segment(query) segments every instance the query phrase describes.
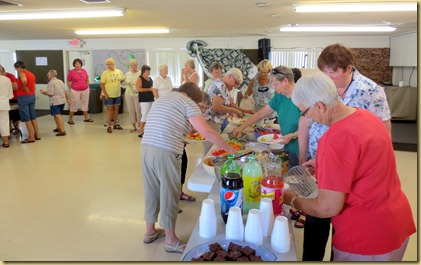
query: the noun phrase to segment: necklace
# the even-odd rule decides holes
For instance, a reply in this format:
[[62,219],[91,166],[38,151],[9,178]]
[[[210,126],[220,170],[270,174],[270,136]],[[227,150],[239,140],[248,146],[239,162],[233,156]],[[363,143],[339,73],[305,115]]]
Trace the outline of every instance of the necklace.
[[344,99],[344,97],[347,91],[351,85],[353,81],[353,75],[351,81],[352,82],[350,82],[344,92],[341,94],[338,93],[339,96],[343,99]]

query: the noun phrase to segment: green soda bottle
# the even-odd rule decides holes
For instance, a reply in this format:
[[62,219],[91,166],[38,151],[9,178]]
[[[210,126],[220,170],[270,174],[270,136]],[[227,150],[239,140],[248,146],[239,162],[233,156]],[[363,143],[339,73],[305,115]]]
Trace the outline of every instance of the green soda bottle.
[[242,174],[244,185],[244,194],[243,209],[244,213],[248,213],[249,210],[254,208],[259,209],[260,202],[261,198],[261,183],[263,176],[263,170],[261,166],[257,160],[254,154],[249,156],[249,161],[244,165]]

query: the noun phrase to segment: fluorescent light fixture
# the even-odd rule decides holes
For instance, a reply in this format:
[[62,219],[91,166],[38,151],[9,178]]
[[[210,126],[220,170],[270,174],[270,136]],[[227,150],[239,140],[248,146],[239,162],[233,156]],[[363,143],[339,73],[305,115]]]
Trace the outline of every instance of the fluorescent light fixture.
[[417,2],[377,2],[375,3],[334,3],[312,4],[293,4],[292,9],[296,12],[386,12],[409,11],[417,11]]
[[144,28],[142,29],[122,29],[102,30],[83,30],[75,31],[75,34],[80,35],[115,35],[136,34],[156,34],[169,33],[171,29],[167,28]]
[[107,17],[125,16],[126,10],[123,8],[114,8],[112,9],[97,9],[75,10],[47,10],[31,12],[0,12],[0,20],[21,20],[44,19],[52,19],[75,18],[84,18]]
[[280,27],[280,31],[283,32],[390,32],[396,30],[396,28],[387,26],[349,26],[346,25],[342,26],[292,26]]

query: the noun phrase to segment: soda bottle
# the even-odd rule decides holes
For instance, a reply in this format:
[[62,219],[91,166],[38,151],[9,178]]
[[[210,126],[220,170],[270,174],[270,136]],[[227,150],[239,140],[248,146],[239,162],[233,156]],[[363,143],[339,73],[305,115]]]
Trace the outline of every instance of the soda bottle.
[[261,198],[266,197],[271,199],[273,207],[274,215],[278,215],[282,214],[283,198],[283,188],[284,184],[282,176],[283,167],[281,163],[280,158],[272,154],[270,154],[268,158],[268,163],[266,166],[264,176],[262,180],[261,187]]
[[223,165],[221,169],[221,181],[220,179],[221,187],[220,191],[221,205],[221,215],[225,223],[227,222],[228,214],[231,207],[238,206],[242,211],[243,203],[243,181],[241,175],[241,169],[239,165],[234,161],[234,155],[230,154],[227,161]]
[[243,210],[246,214],[251,208],[259,209],[259,207],[261,196],[261,183],[263,175],[263,170],[256,158],[254,154],[249,156],[249,160],[247,164],[243,168],[242,174],[244,185],[244,193]]

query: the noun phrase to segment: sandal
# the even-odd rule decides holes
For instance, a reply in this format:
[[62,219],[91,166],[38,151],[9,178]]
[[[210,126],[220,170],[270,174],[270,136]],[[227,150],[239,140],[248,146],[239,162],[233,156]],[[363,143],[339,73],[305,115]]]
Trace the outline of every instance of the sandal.
[[179,253],[183,253],[186,246],[186,244],[181,242],[180,239],[178,239],[175,245],[172,245],[165,243],[165,251],[168,252]]
[[41,138],[39,137],[35,137],[35,140],[41,140]]
[[305,222],[306,222],[306,218],[307,214],[303,212],[300,212],[300,216],[299,217],[296,221],[294,225],[294,227],[299,228],[304,228]]
[[26,139],[20,142],[24,144],[27,143],[33,143],[36,141],[34,140],[30,141],[29,139]]
[[9,148],[11,146],[8,144],[3,143],[2,146],[5,148]]
[[68,121],[68,124],[72,124],[71,125],[75,124],[74,121]]
[[188,195],[183,192],[182,192],[180,196],[180,200],[191,201],[195,201],[196,199],[192,196]]
[[162,237],[165,236],[165,231],[162,229],[156,229],[156,232],[154,234],[150,235],[145,235],[143,241],[146,245],[147,244],[154,242],[157,239]]
[[298,220],[300,216],[300,211],[298,210],[294,211],[291,207],[289,211],[291,215],[291,220]]
[[57,128],[52,131],[54,132],[60,132],[60,129]]
[[65,136],[66,135],[66,131],[62,131],[64,132],[60,132],[55,135],[57,136]]
[[110,127],[108,127],[107,130],[108,133],[112,133],[112,128]]
[[115,125],[113,128],[113,129],[122,130],[124,129],[119,125]]
[[84,122],[93,122],[93,120],[89,118],[90,119],[85,119]]

